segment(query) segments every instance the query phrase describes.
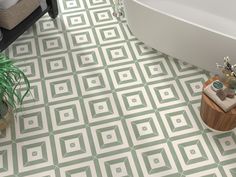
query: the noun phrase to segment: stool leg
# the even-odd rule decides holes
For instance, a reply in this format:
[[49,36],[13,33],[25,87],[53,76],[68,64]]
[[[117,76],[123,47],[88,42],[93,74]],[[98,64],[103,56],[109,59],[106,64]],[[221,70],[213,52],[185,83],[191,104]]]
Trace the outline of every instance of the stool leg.
[[49,8],[49,9],[48,13],[51,18],[55,19],[57,17],[58,13],[58,9],[57,0],[46,0],[47,4]]

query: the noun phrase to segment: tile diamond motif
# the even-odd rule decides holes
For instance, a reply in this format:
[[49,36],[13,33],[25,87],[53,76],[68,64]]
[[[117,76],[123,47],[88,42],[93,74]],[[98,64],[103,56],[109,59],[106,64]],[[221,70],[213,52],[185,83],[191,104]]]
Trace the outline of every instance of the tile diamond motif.
[[95,145],[96,151],[98,154],[103,153],[109,152],[121,149],[122,148],[127,148],[128,146],[128,142],[126,137],[124,133],[124,130],[121,123],[119,122],[110,122],[112,123],[108,123],[105,125],[99,125],[91,127],[92,134],[94,139],[93,138]]
[[161,128],[156,115],[154,114],[146,114],[148,115],[143,115],[138,117],[134,117],[132,118],[126,119],[127,126],[129,130],[132,140],[134,145],[139,145],[150,142],[166,139],[165,138]]
[[199,135],[195,136],[186,138],[183,140],[182,139],[178,140],[172,142],[177,155],[181,165],[185,170],[188,170],[209,165],[214,163],[214,160],[211,153],[209,148],[208,148],[206,143],[201,135]]
[[174,176],[175,175],[177,176],[178,171],[174,160],[171,156],[171,153],[169,149],[167,144],[161,144],[155,146],[149,147],[142,149],[136,150],[137,155],[140,160],[140,163],[143,169],[144,176],[146,177],[165,176],[170,175]]
[[51,146],[50,141],[48,137],[43,137],[45,138],[36,139],[28,141],[17,143],[17,149],[18,153],[19,153],[17,157],[18,159],[18,167],[20,172],[23,172],[35,169],[37,165],[37,168],[41,167],[40,168],[48,166],[53,165],[53,161],[52,157]]
[[131,89],[117,92],[117,95],[120,101],[121,107],[124,115],[126,115],[140,112],[147,111],[153,109],[150,100],[146,98],[148,98],[148,96],[145,89],[141,87],[139,88]]
[[91,155],[90,145],[89,144],[87,134],[85,129],[81,129],[79,130],[73,131],[60,134],[57,134],[53,137],[55,137],[55,141],[57,153],[58,163],[68,162],[69,161],[76,160],[88,157],[92,156]]

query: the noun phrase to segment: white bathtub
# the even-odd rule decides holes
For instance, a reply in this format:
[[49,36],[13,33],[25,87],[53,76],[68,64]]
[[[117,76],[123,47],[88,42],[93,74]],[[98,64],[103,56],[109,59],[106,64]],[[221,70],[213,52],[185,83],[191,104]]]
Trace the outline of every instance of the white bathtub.
[[231,58],[232,64],[236,63],[236,0],[230,0],[224,1],[222,0],[124,0],[125,12],[128,24],[133,34],[148,45],[162,52],[212,72],[216,71],[215,63],[223,63],[223,57],[228,56]]

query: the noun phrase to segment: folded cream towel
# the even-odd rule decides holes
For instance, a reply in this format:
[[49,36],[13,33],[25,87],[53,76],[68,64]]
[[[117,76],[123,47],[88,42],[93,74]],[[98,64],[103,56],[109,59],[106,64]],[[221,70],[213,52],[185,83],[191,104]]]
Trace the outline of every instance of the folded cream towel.
[[[213,91],[211,87],[213,83],[209,84],[204,90],[204,93],[210,98],[221,108],[226,112],[230,111],[230,110],[236,106],[236,97],[232,98],[230,98],[226,97],[226,99],[222,101],[218,96],[217,96],[215,91]],[[224,88],[222,89],[225,89],[225,85]]]

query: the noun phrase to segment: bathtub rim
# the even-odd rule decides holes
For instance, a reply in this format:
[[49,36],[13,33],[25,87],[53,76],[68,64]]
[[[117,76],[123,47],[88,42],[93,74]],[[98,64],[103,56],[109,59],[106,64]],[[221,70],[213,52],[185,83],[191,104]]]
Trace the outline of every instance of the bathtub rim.
[[194,23],[188,20],[186,20],[182,18],[178,17],[174,15],[163,11],[152,7],[151,6],[141,2],[138,0],[129,0],[127,1],[132,1],[142,6],[150,9],[154,11],[170,17],[177,20],[184,22],[197,27],[217,34],[231,39],[236,40],[236,35],[235,37],[231,35],[226,34],[216,30],[206,27],[202,25],[200,25],[196,23]]

